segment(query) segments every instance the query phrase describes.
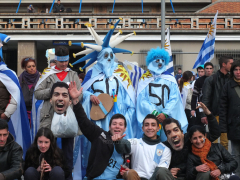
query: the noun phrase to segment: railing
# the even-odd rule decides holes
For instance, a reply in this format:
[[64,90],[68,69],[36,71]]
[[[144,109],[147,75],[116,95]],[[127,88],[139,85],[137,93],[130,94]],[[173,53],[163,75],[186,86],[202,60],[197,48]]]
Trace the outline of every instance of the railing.
[[[125,13],[121,14],[88,14],[86,13],[81,15],[72,13],[73,14],[44,14],[46,13],[38,14],[29,14],[21,13],[17,14],[13,13],[6,14],[0,13],[0,28],[3,29],[21,29],[21,30],[25,29],[29,30],[40,29],[40,30],[47,29],[71,30],[76,29],[86,29],[85,23],[91,23],[94,28],[100,29],[104,29],[108,28],[112,25],[109,20],[112,19],[113,23],[117,21],[119,17],[123,18],[123,19],[116,28],[127,29],[161,29],[161,19],[160,14],[129,14]],[[214,17],[214,14],[166,14],[165,24],[167,28],[169,26],[173,29],[204,29],[209,28]],[[219,14],[217,21],[217,28],[224,29],[240,29],[240,14]],[[76,21],[79,19],[79,22]]]

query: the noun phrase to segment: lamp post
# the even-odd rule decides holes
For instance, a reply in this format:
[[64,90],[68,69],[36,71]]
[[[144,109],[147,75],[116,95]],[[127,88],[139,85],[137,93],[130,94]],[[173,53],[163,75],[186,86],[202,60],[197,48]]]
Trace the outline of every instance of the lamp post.
[[161,48],[164,48],[165,42],[165,0],[161,0]]

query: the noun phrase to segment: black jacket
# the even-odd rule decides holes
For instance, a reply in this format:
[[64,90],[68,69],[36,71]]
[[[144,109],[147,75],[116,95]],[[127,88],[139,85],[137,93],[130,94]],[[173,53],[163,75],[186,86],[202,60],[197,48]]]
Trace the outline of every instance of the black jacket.
[[13,136],[9,133],[9,135],[5,146],[4,147],[0,147],[0,180],[3,180],[2,178],[4,177],[4,180],[11,180],[20,178],[22,176],[23,172],[22,163],[22,159],[23,151],[20,145],[16,143]]
[[[238,166],[237,162],[231,155],[221,144],[217,143],[212,143],[210,150],[207,156],[207,159],[215,163],[215,164],[221,172],[221,174],[228,173],[232,173]],[[187,170],[186,179],[189,180],[195,180],[198,172],[196,170],[196,166],[203,164],[198,156],[195,155],[191,152],[188,156],[187,166]]]
[[114,146],[113,141],[112,141],[110,132],[106,132],[101,128],[88,119],[82,106],[79,102],[78,104],[74,105],[73,108],[78,124],[83,134],[91,143],[91,148],[88,161],[88,165],[86,171],[86,176],[88,179],[92,179],[101,175],[104,171],[108,165],[110,159],[112,155],[114,150]]
[[223,86],[229,81],[229,74],[224,75],[219,69],[216,73],[211,76],[206,78],[204,82],[203,88],[202,90],[203,94],[202,101],[208,108],[213,114],[215,116],[219,116],[220,99],[222,91]]
[[236,86],[239,86],[238,83],[232,79],[223,87],[222,94],[220,104],[219,120],[220,124],[220,128],[222,133],[227,133],[229,141],[230,140],[240,140],[240,99],[235,89]]
[[[184,146],[182,150],[178,151],[174,150],[171,146],[166,140],[164,143],[165,145],[171,149],[172,155],[171,162],[169,168],[169,169],[174,168],[180,168],[180,170],[178,172],[177,177],[185,177],[186,175],[187,159],[188,155],[191,151],[191,143],[189,139],[188,133],[187,132],[184,136]],[[221,134],[220,131],[218,123],[216,119],[213,115],[211,115],[211,114],[207,116],[209,129],[209,133],[207,133],[207,138],[212,142],[217,139],[220,135]]]
[[[41,162],[40,156],[42,152],[38,151],[38,158],[36,160],[32,161],[31,156],[31,152],[33,151],[32,147],[30,147],[27,152],[26,154],[24,167],[24,171],[25,171],[30,167],[34,167],[36,169],[40,166]],[[64,172],[65,178],[70,177],[68,176],[72,173],[70,169],[67,167],[65,158],[63,153],[61,149],[57,148],[59,149],[57,149],[60,155],[61,158],[62,156],[61,163],[62,165],[60,166]],[[43,156],[47,163],[53,168],[56,166],[58,166],[56,163],[55,164],[52,157],[53,155],[49,153],[48,154],[48,150],[45,154],[44,152],[44,156]],[[44,175],[44,179],[47,180],[49,179],[49,173],[51,172],[45,172]]]
[[[61,3],[60,5],[56,4],[55,3],[53,10],[54,13],[59,13],[64,12],[64,7]],[[60,11],[61,10],[63,11]]]
[[20,81],[20,84],[22,91],[26,107],[27,111],[31,111],[32,107],[32,99],[35,86],[32,86],[30,90],[29,89],[29,88],[26,82],[22,81],[21,83]]

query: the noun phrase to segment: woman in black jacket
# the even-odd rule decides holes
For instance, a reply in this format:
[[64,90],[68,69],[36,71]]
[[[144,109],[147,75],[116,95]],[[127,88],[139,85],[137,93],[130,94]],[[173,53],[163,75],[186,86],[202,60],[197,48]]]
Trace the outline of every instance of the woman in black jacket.
[[27,180],[39,180],[42,175],[40,174],[44,174],[42,179],[47,180],[64,180],[69,176],[71,172],[69,170],[66,166],[66,164],[63,153],[62,152],[57,146],[55,138],[52,133],[50,129],[46,128],[43,128],[39,129],[36,136],[34,140],[34,142],[28,150],[26,154],[24,169],[24,179]]
[[32,100],[32,98],[35,86],[39,80],[40,74],[37,70],[36,67],[36,63],[35,59],[28,57],[22,59],[21,64],[22,69],[24,69],[23,73],[19,76],[19,81],[23,94],[26,107],[28,115],[29,121],[31,118]]
[[[220,176],[225,176],[223,175],[229,174],[229,178],[231,173],[236,169],[238,165],[237,163],[230,154],[222,145],[217,143],[213,144],[205,137],[206,131],[204,127],[199,126],[195,126],[191,127],[189,131],[189,137],[192,144],[192,152],[188,155],[187,172],[186,178],[189,180],[194,180],[194,179],[198,180],[202,179],[207,180],[213,179],[211,180],[218,180]],[[233,176],[231,176],[231,180],[233,178],[237,178],[239,177]]]

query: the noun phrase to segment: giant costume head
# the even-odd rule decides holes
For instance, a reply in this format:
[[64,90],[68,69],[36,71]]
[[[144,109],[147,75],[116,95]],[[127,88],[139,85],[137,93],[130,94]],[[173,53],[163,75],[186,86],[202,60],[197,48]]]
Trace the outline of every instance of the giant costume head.
[[103,73],[107,76],[105,77],[110,77],[113,73],[113,72],[117,66],[117,63],[115,61],[115,56],[111,48],[105,48],[107,49],[103,49],[99,54],[97,58],[97,63],[96,65],[98,69],[103,71]]
[[154,76],[155,75],[159,75],[166,71],[166,67],[168,64],[170,60],[169,53],[165,50],[158,47],[155,49],[151,49],[148,53],[146,59],[146,63],[148,68]]
[[117,38],[122,32],[123,31],[119,31],[116,35],[112,36],[115,29],[118,24],[122,19],[120,17],[119,19],[111,28],[108,33],[103,40],[100,37],[95,31],[89,23],[85,24],[93,37],[96,43],[97,44],[85,43],[73,43],[69,40],[69,46],[74,45],[80,46],[83,48],[84,46],[88,48],[88,49],[82,51],[76,54],[73,54],[74,57],[84,54],[88,54],[75,62],[71,65],[70,63],[70,66],[72,66],[79,63],[87,60],[90,59],[88,62],[81,70],[84,69],[90,65],[97,60],[97,69],[98,67],[100,71],[101,69],[107,77],[111,76],[114,70],[117,66],[117,64],[115,61],[115,53],[121,53],[128,52],[126,53],[131,53],[133,52],[123,49],[115,48],[115,47],[127,38],[134,34],[136,35],[136,33],[134,32],[125,36],[123,36],[119,38]]

